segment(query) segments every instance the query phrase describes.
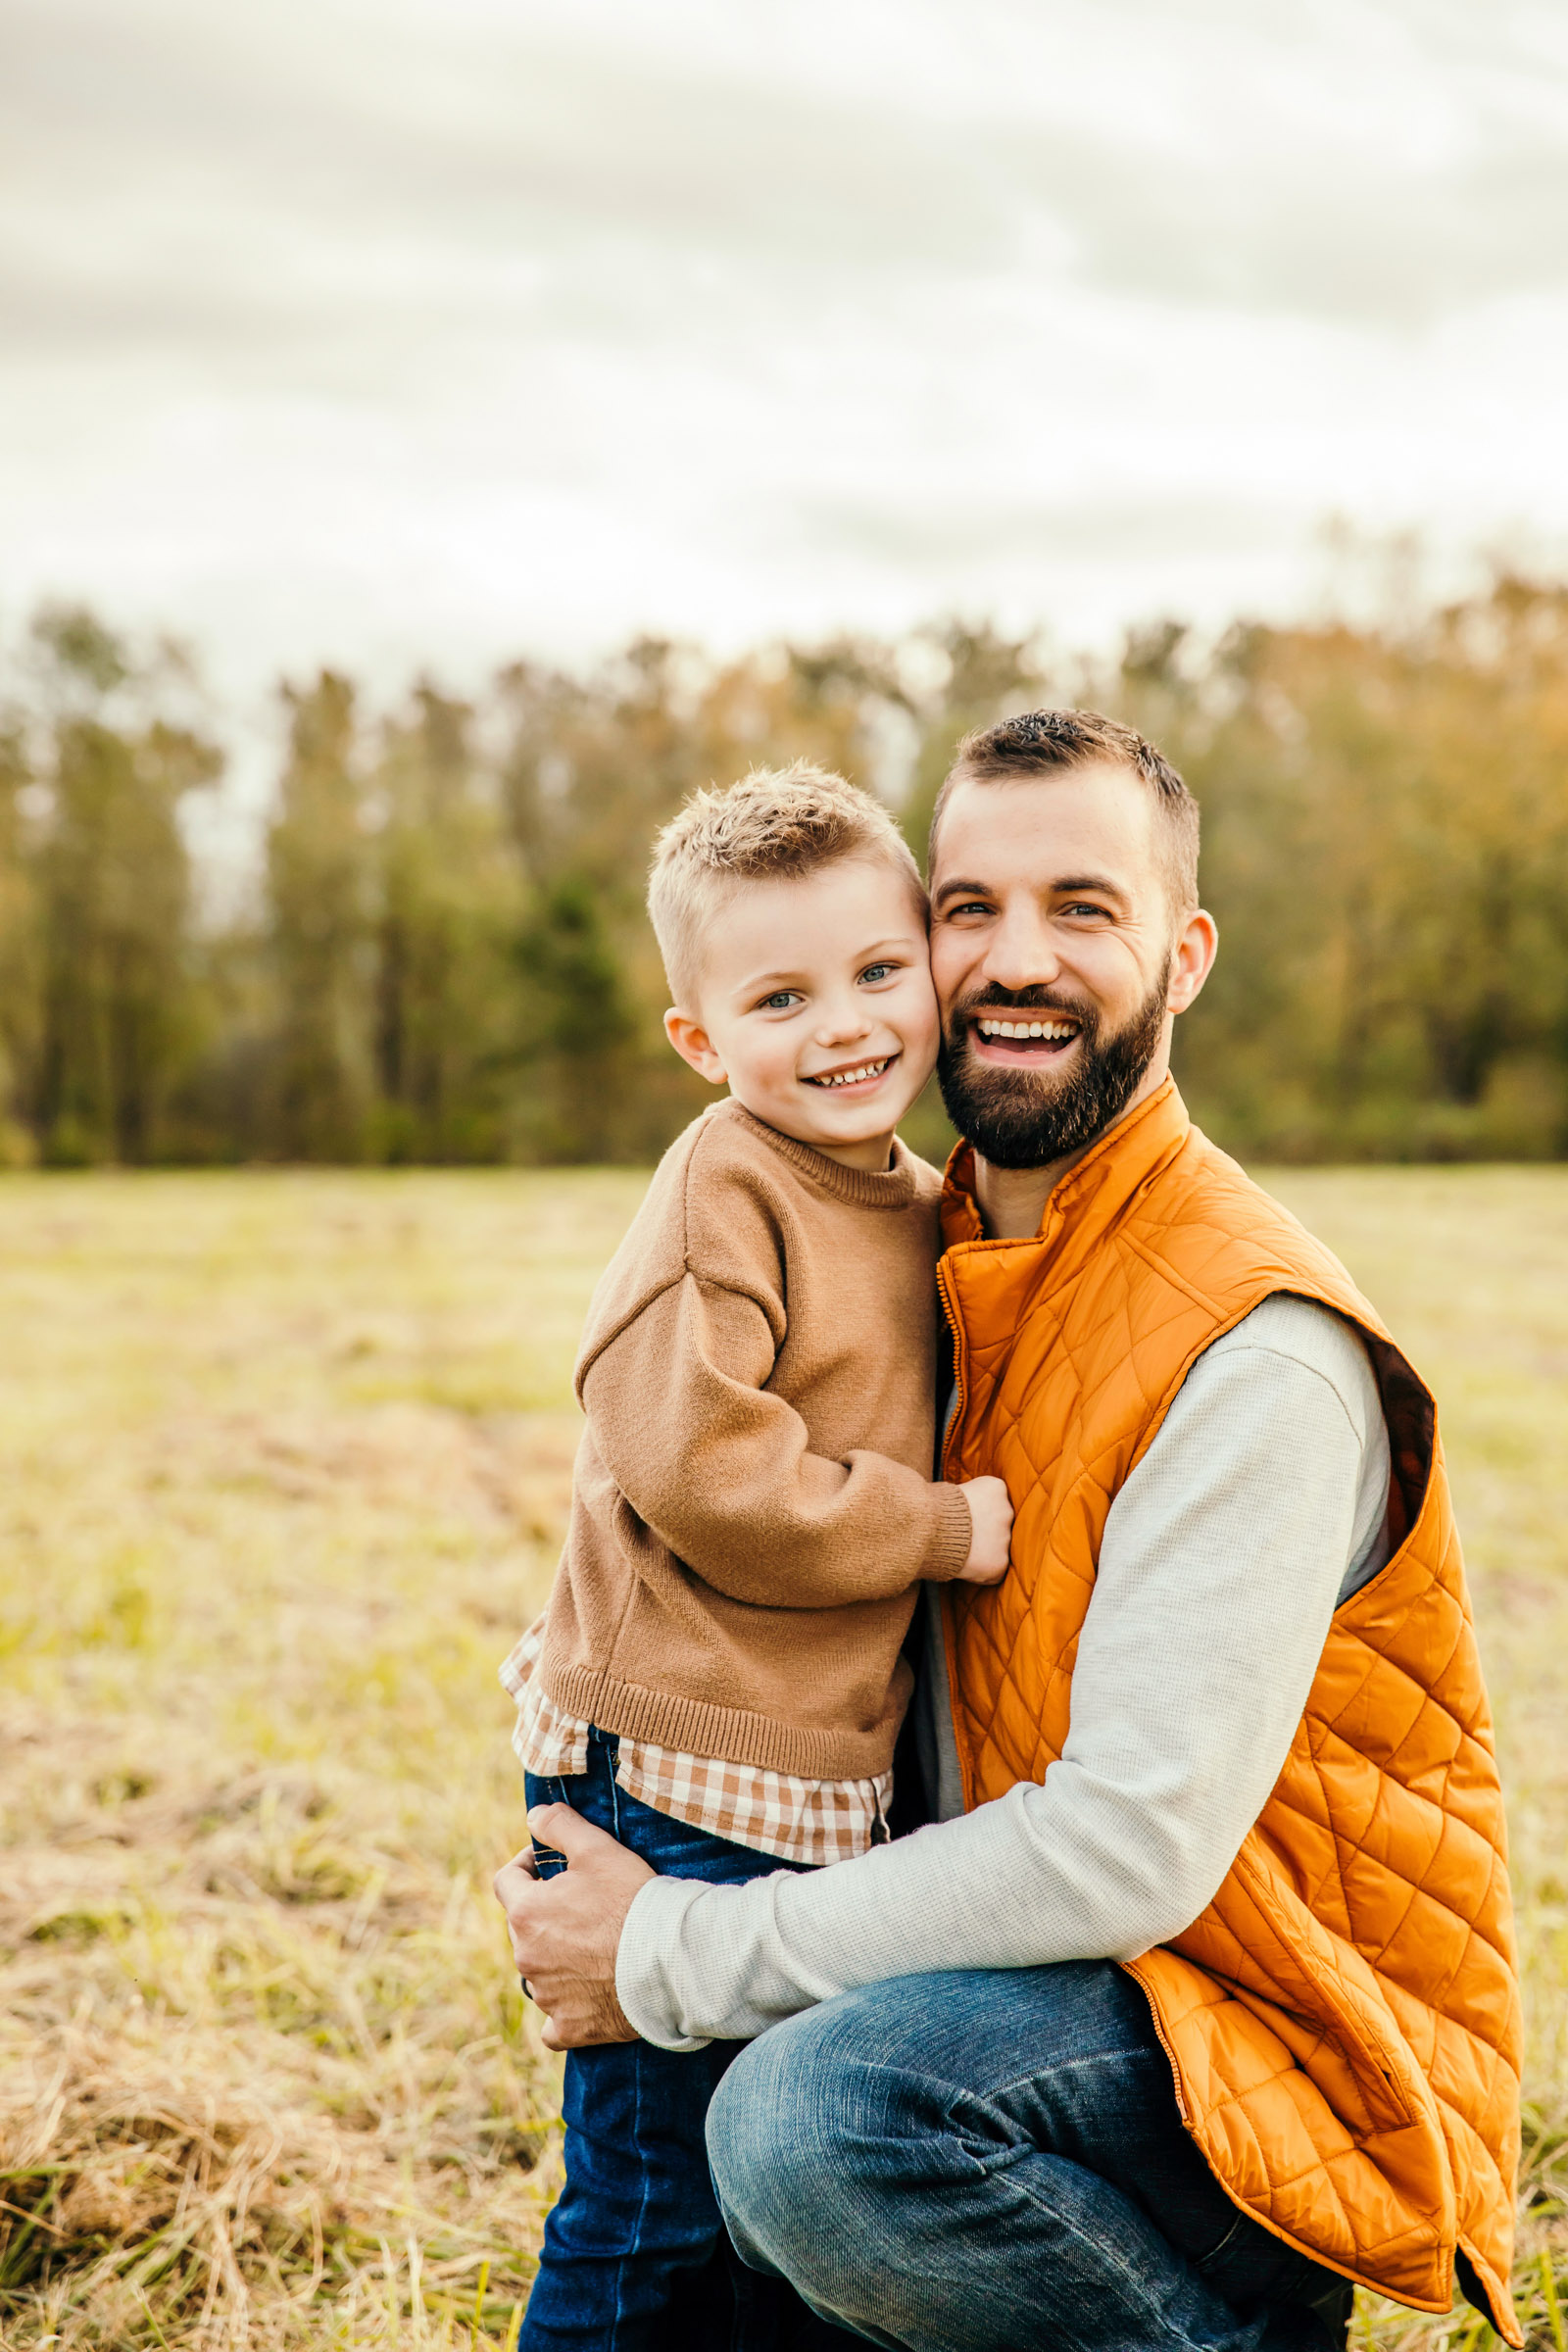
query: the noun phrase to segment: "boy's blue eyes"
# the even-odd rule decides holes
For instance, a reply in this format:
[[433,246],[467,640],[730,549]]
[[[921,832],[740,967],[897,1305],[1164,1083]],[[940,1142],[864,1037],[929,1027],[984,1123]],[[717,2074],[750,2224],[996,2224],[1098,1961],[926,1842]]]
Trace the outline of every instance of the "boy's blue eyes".
[[[760,1002],[756,1009],[781,1011],[789,1009],[799,997],[800,992],[787,990],[773,993]],[[866,967],[858,976],[859,981],[875,983],[894,975],[900,967],[891,961]]]

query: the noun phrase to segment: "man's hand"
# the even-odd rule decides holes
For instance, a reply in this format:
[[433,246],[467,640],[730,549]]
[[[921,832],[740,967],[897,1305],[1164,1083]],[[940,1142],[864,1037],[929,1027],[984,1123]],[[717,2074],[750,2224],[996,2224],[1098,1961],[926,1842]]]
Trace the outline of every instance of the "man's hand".
[[957,1580],[984,1587],[1000,1583],[1008,1570],[1013,1511],[1004,1482],[995,1476],[985,1476],[963,1483],[960,1490],[968,1500],[972,1529],[970,1548]]
[[622,1925],[636,1893],[655,1874],[646,1863],[563,1803],[535,1807],[528,1816],[531,1833],[566,1857],[566,1871],[541,1881],[531,1848],[525,1848],[500,1869],[492,1885],[507,1917],[515,1960],[526,1990],[544,2014],[542,2039],[552,2050],[637,2039],[636,2032],[621,2010],[615,1991],[615,1961]]

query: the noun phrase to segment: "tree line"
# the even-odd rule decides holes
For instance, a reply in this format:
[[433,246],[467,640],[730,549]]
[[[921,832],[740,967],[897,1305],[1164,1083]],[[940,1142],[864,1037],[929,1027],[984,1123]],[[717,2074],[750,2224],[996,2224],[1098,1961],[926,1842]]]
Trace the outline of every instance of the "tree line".
[[[218,907],[194,853],[192,815],[222,786],[223,755],[187,661],[168,646],[139,652],[84,610],[43,611],[14,663],[0,713],[0,1160],[16,1166],[269,1161],[530,1163],[650,1160],[708,1095],[662,1042],[663,983],[641,899],[652,833],[693,786],[806,755],[887,793],[918,850],[954,741],[968,728],[1040,702],[1090,702],[1151,734],[1183,770],[1203,808],[1203,889],[1225,940],[1213,979],[1178,1031],[1178,1073],[1199,1118],[1226,1146],[1258,1159],[1551,1157],[1568,1153],[1568,587],[1502,576],[1484,595],[1395,624],[1238,625],[1214,643],[1172,623],[1131,633],[1114,661],[1065,662],[996,627],[938,624],[894,642],[853,636],[708,662],[690,647],[643,638],[586,674],[519,660],[470,701],[420,680],[398,709],[377,712],[334,670],[282,688],[285,745],[257,875],[237,906]],[[938,1152],[947,1135],[934,1091],[913,1116],[911,1140]]]

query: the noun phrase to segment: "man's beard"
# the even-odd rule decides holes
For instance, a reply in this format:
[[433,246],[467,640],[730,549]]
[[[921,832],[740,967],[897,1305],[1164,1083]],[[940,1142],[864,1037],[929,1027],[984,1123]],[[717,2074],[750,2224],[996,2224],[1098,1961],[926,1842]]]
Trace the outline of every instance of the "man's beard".
[[[1084,1149],[1115,1122],[1133,1098],[1161,1042],[1166,1009],[1168,966],[1123,1027],[1106,1035],[1095,1004],[1041,985],[1012,992],[991,985],[956,1007],[945,1030],[937,1067],[940,1089],[951,1122],[988,1163],[1004,1169],[1040,1168]],[[1038,1070],[981,1063],[973,1051],[972,1024],[979,1012],[1068,1017],[1080,1024],[1068,1070],[1059,1077],[1048,1066]]]

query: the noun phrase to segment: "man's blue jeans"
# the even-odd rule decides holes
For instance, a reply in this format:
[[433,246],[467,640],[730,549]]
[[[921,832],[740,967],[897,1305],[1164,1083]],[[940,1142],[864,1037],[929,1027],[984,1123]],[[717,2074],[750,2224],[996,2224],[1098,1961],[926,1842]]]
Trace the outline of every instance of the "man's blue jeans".
[[717,2089],[707,2127],[713,2179],[733,2243],[749,2266],[787,2277],[814,2311],[879,2345],[939,2352],[1323,2352],[1344,2339],[1351,2289],[1287,2247],[1228,2202],[1181,2124],[1167,2062],[1140,1988],[1109,1962],[990,1973],[951,1973],[899,1979],[846,1994],[772,2029],[735,2060]]
[[[672,2053],[640,2041],[572,2051],[564,2070],[566,2185],[547,2220],[541,2262],[526,2308],[518,2352],[814,2352],[835,2339],[782,2281],[746,2273],[729,2253],[709,2176],[703,2126],[713,2088],[742,2044],[717,2042],[694,2053]],[[614,1781],[617,1740],[595,1730],[585,1775],[544,1779],[527,1775],[527,1803],[566,1802],[665,1875],[735,1884],[790,1865],[689,1826],[628,1796]],[[536,1848],[542,1877],[563,1867],[562,1856]]]

